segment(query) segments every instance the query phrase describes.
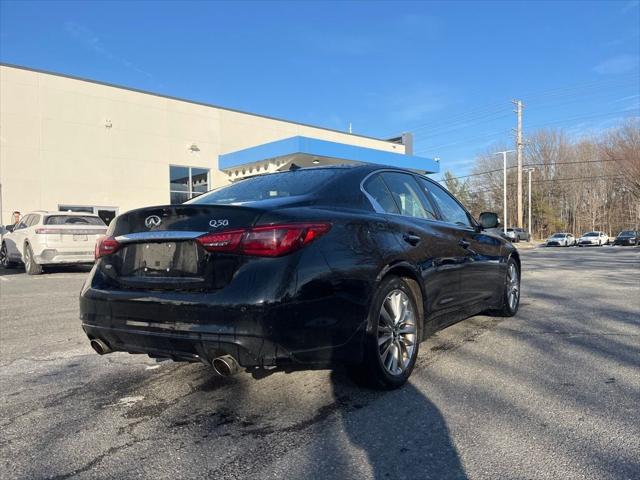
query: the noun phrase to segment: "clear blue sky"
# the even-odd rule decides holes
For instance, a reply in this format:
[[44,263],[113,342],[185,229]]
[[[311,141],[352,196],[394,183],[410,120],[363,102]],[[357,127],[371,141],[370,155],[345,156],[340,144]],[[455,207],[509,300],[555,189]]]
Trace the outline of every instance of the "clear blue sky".
[[440,158],[444,169],[465,174],[475,154],[497,142],[512,143],[510,129],[516,124],[510,99],[521,98],[525,101],[524,133],[540,126],[563,127],[571,136],[604,129],[625,117],[639,115],[640,10],[638,1],[506,2],[252,2],[37,2],[0,0],[0,61],[84,77],[342,130],[352,121],[354,133],[380,137],[393,136],[403,131],[415,131],[417,153]]

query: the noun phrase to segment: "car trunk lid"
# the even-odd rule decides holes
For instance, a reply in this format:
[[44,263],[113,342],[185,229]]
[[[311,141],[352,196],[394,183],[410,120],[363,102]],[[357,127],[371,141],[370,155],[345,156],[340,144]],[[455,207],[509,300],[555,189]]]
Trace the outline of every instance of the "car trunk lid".
[[173,290],[207,290],[223,288],[230,281],[233,274],[246,259],[234,254],[209,252],[196,239],[208,233],[247,228],[253,226],[264,210],[249,207],[220,205],[192,205],[188,204],[145,208],[126,213],[117,218],[110,234],[119,243],[116,253],[105,256],[100,268],[115,285],[122,288]]

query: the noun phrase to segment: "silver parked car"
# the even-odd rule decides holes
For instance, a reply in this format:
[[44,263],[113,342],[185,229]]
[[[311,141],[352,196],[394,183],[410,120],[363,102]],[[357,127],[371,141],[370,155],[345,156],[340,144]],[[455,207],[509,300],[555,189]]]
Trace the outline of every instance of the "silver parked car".
[[572,246],[576,244],[576,240],[573,234],[569,233],[555,233],[546,240],[546,246],[566,246],[564,247]]
[[107,229],[106,225],[98,215],[86,213],[37,211],[28,214],[16,225],[10,225],[5,228],[9,233],[2,235],[2,242],[0,246],[0,264],[4,269],[23,264],[27,273],[31,275],[43,273],[43,265],[87,264],[94,263],[94,250],[98,237],[105,234]]

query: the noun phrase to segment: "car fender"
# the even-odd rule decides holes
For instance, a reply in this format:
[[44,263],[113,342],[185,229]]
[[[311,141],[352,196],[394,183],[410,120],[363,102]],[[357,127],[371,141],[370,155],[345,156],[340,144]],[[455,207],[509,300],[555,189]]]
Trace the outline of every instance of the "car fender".
[[387,264],[382,267],[375,279],[374,286],[374,291],[388,274],[394,274],[403,277],[409,278],[417,284],[420,293],[422,300],[421,305],[418,306],[423,322],[426,320],[425,316],[425,312],[427,312],[427,296],[421,277],[419,268],[415,265],[405,260],[399,260]]

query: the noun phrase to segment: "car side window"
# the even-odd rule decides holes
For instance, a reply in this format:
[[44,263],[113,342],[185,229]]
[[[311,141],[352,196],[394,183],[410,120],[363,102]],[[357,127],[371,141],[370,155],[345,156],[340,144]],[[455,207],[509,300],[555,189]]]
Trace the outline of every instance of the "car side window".
[[27,223],[27,227],[30,227],[35,225],[39,222],[40,216],[41,215],[33,214],[29,216],[31,217]]
[[472,227],[471,222],[467,213],[453,197],[450,193],[438,185],[423,179],[419,179],[424,187],[431,195],[438,207],[442,216],[442,220],[450,223],[460,225],[466,227]]
[[30,220],[32,216],[30,215],[26,215],[18,224],[15,228],[14,231],[26,228],[28,227],[28,223]]
[[412,175],[398,172],[385,172],[380,175],[388,187],[399,210],[401,215],[427,219],[435,220],[436,216],[434,210],[429,201]]
[[365,182],[364,187],[365,190],[372,199],[377,203],[377,207],[382,209],[384,212],[398,214],[400,213],[391,193],[384,182],[378,174],[372,176]]

